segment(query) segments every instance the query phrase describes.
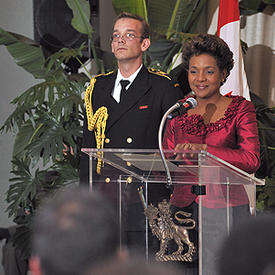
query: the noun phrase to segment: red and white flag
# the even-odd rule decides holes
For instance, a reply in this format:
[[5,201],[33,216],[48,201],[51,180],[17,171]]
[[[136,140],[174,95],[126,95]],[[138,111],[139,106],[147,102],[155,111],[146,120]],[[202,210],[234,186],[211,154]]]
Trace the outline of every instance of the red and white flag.
[[234,62],[234,66],[230,73],[230,74],[225,83],[220,90],[223,95],[229,94],[236,95],[240,95],[244,96],[248,100],[250,100],[249,88],[247,82],[246,74],[244,70],[244,66],[240,42],[240,23],[239,4],[239,0],[219,0],[219,7],[218,28],[217,32],[218,36],[224,40],[228,45],[233,53]]

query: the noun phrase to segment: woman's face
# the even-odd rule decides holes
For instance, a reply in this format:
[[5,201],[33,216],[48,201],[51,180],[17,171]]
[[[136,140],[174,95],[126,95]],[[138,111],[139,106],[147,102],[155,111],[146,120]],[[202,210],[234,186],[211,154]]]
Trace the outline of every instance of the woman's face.
[[214,57],[208,54],[202,54],[198,56],[191,56],[189,63],[189,69],[188,74],[189,84],[192,90],[196,93],[197,98],[206,99],[219,94],[219,90],[221,83],[225,77],[225,71],[221,72],[218,67],[216,61]]

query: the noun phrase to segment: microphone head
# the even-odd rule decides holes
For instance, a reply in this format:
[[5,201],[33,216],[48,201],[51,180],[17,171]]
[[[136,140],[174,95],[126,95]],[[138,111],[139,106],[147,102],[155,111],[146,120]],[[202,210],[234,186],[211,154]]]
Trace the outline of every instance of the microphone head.
[[197,102],[195,98],[191,97],[187,99],[186,102],[187,104],[188,102],[191,106],[189,107],[194,108],[197,106]]
[[168,114],[167,118],[169,119],[173,119],[173,118],[183,114],[188,111],[188,110],[196,107],[197,105],[197,100],[191,97],[184,102],[180,101],[178,101],[174,106],[170,107],[174,109],[173,110],[170,114]]

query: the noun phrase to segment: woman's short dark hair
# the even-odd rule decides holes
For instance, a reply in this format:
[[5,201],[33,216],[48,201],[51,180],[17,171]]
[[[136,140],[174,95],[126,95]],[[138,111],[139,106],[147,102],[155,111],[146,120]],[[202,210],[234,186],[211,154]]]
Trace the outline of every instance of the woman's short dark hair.
[[142,25],[141,36],[142,40],[146,38],[149,38],[150,34],[150,29],[148,24],[142,17],[135,14],[128,13],[126,12],[121,12],[116,18],[114,22],[114,26],[119,19],[125,18],[134,19],[140,21]]
[[234,65],[233,54],[224,40],[215,35],[205,34],[200,34],[185,43],[183,47],[183,53],[182,55],[183,65],[186,70],[189,70],[189,61],[192,56],[198,56],[202,54],[208,54],[214,57],[217,63],[218,68],[222,72],[224,69],[226,73],[225,83],[226,78],[229,76],[230,72]]

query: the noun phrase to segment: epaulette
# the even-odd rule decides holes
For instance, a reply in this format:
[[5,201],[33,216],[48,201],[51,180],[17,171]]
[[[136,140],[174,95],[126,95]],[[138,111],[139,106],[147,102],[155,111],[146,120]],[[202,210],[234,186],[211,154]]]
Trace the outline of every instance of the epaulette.
[[96,78],[100,77],[101,76],[106,76],[111,74],[115,72],[113,71],[106,73],[101,73],[94,76]]
[[165,77],[170,80],[171,80],[170,76],[166,73],[162,71],[159,71],[153,68],[149,68],[148,71],[151,73],[161,76]]

